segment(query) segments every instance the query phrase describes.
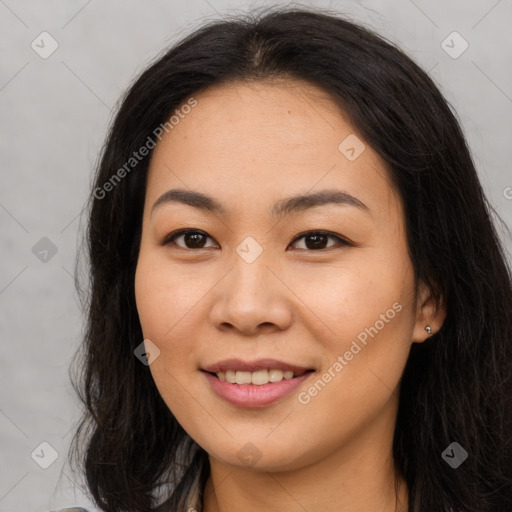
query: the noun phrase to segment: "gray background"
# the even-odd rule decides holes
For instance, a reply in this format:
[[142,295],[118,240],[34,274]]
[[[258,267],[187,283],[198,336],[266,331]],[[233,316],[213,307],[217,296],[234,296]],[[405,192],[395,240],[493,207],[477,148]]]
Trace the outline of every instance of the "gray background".
[[[69,381],[68,368],[81,336],[82,318],[72,276],[81,227],[80,214],[91,184],[92,172],[118,97],[152,58],[204,21],[271,2],[239,2],[222,0],[136,1],[31,1],[0,0],[0,53],[1,162],[0,215],[2,258],[0,277],[0,379],[0,511],[46,511],[76,504],[94,509],[75,487],[71,473],[64,464],[73,428],[81,413]],[[379,33],[396,42],[433,77],[457,113],[465,131],[488,199],[509,227],[512,223],[511,123],[512,115],[512,73],[511,0],[446,1],[375,0],[371,1],[303,2],[307,5],[331,7],[376,29]],[[30,45],[45,30],[59,43],[56,51],[44,60]],[[456,30],[470,46],[457,58],[449,57],[441,43]],[[50,451],[39,443],[47,441],[59,455],[48,469],[41,468],[30,455],[38,447],[39,459],[49,461]],[[58,250],[45,256],[36,250],[45,236]],[[511,239],[499,228],[510,256]],[[454,52],[461,48],[461,40],[448,41]]]

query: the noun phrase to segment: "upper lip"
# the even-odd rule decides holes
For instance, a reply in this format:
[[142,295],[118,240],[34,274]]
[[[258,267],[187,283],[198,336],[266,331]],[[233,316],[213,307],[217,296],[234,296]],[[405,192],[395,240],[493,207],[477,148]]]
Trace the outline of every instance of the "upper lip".
[[246,371],[253,372],[266,369],[279,369],[283,371],[292,371],[295,373],[302,373],[312,368],[303,367],[274,359],[261,359],[250,361],[246,361],[239,359],[227,359],[215,363],[202,368],[206,371],[215,373],[224,372],[228,370],[235,371]]

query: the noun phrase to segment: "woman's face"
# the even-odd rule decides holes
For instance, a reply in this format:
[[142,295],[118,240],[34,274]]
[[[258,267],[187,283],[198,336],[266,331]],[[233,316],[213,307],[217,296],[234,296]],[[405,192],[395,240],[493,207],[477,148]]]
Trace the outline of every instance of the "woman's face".
[[[412,343],[426,340],[425,324],[437,329],[421,285],[415,295],[413,269],[407,249],[403,207],[376,152],[359,136],[336,105],[321,90],[302,82],[286,82],[223,85],[195,94],[196,106],[183,110],[153,152],[148,176],[140,251],[135,280],[136,303],[144,336],[161,351],[149,367],[160,394],[180,424],[213,458],[233,466],[253,466],[267,470],[297,469],[335,454],[355,452],[362,447],[390,447],[396,414],[399,381]],[[155,204],[162,195],[178,188],[183,192],[167,199]],[[186,228],[190,234],[168,235]]]

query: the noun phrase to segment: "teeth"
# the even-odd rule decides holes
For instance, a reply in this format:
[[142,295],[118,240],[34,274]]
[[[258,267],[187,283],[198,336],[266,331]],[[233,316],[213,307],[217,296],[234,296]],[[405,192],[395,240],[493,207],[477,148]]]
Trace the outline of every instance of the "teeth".
[[221,381],[226,381],[233,384],[247,384],[262,385],[267,384],[270,382],[279,382],[284,379],[288,380],[294,377],[294,371],[283,371],[279,369],[266,370],[259,370],[254,372],[244,371],[236,371],[228,370],[225,372],[218,372],[217,375]]
[[259,385],[265,384],[269,382],[269,374],[268,370],[264,369],[266,370],[261,370],[254,372],[251,373],[251,380],[252,384]]
[[236,371],[235,373],[236,379],[236,383],[239,384],[250,384],[251,382],[251,372],[245,371]]

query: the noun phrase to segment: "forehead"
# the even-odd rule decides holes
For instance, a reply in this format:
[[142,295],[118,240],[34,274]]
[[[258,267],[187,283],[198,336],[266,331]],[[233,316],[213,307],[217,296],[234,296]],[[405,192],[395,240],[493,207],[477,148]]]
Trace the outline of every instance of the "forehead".
[[[272,80],[267,82],[225,84],[209,88],[193,96],[198,104],[179,117],[179,121],[165,134],[154,150],[150,164],[146,195],[152,202],[165,190],[175,187],[199,190],[229,202],[245,199],[247,205],[258,195],[277,198],[320,188],[341,188],[358,197],[367,204],[384,200],[388,203],[394,193],[384,164],[376,152],[365,143],[348,120],[340,106],[324,91],[308,83],[297,81]],[[344,141],[348,141],[360,155],[353,159],[347,157]]]
[[[214,86],[194,95],[197,105],[186,115],[182,116],[177,125],[167,134],[157,150],[178,146],[199,144],[204,152],[214,149],[220,158],[228,155],[230,159],[242,156],[246,157],[273,158],[286,158],[290,160],[299,160],[304,157],[314,158],[318,152],[328,147],[331,137],[336,139],[355,130],[345,120],[340,107],[322,90],[306,82],[273,79],[263,82],[233,83]],[[330,144],[330,152],[337,152],[337,145]],[[259,152],[261,143],[265,145],[266,152]],[[294,154],[285,152],[294,150]]]

